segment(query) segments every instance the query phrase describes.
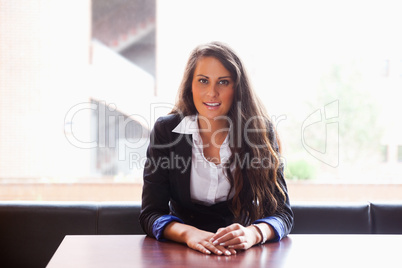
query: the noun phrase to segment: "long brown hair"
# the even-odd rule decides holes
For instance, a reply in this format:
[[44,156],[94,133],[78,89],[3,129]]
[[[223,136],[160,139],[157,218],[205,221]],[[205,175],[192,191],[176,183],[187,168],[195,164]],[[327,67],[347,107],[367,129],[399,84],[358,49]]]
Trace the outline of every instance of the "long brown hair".
[[[257,219],[273,215],[280,206],[280,199],[284,200],[286,196],[276,177],[284,173],[277,171],[281,168],[280,153],[280,146],[275,129],[263,105],[255,94],[249,81],[247,73],[241,61],[234,51],[228,45],[218,42],[213,42],[195,47],[190,55],[179,90],[175,107],[171,113],[180,113],[185,116],[197,114],[193,100],[192,91],[192,81],[197,62],[202,57],[216,57],[231,74],[234,82],[234,96],[233,103],[228,113],[232,128],[229,134],[230,147],[232,154],[228,164],[225,170],[231,185],[231,190],[234,194],[231,203],[231,209],[237,222],[248,225]],[[232,173],[229,167],[234,163],[235,167]],[[253,131],[244,131],[248,129]]]

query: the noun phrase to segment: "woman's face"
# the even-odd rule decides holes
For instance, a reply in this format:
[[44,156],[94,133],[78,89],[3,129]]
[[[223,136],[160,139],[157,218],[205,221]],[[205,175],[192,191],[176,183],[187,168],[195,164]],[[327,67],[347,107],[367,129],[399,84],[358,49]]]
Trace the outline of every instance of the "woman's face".
[[198,60],[194,73],[192,84],[193,101],[200,116],[210,119],[214,119],[219,116],[227,115],[232,105],[234,94],[234,84],[233,79],[230,73],[222,64],[219,60],[213,57],[203,57]]

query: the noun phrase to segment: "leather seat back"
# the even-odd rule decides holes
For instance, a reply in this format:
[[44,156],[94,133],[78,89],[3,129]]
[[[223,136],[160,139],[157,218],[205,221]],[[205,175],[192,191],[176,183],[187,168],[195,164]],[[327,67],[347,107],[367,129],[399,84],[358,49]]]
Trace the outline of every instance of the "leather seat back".
[[95,206],[82,204],[50,203],[27,203],[23,202],[19,203],[14,202],[8,204],[3,202],[0,206],[0,244],[1,256],[0,267],[45,267],[63,239],[65,235],[87,235],[96,234],[97,224],[97,210]]
[[292,209],[294,213],[294,227],[291,233],[294,234],[367,234],[371,233],[371,225],[369,205],[368,203],[361,203],[345,204],[339,203],[335,204],[331,203],[298,203],[296,204],[292,204]]
[[389,203],[371,203],[371,213],[373,225],[373,233],[378,234],[402,234],[402,205],[394,203],[395,204]]

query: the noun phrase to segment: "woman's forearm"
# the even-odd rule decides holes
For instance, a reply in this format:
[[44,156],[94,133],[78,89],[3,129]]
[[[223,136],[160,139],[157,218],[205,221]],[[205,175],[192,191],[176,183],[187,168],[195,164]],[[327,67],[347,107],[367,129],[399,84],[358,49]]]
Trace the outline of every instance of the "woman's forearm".
[[165,228],[163,234],[166,239],[181,243],[185,243],[186,244],[188,240],[189,233],[196,230],[196,228],[192,226],[177,222],[173,222],[169,223]]
[[[264,223],[259,223],[254,225],[258,225],[259,228],[257,228],[258,234],[259,232],[258,238],[256,242],[257,244],[263,242],[269,241],[273,239],[275,237],[275,233],[274,232],[273,227],[268,224]],[[264,240],[266,241],[263,241]]]

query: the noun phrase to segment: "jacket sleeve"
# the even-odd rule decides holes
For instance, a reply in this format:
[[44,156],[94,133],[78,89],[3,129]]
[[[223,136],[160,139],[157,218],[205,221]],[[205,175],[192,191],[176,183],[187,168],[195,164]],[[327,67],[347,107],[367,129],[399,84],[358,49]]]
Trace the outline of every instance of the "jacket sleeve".
[[274,239],[271,240],[271,242],[275,242],[280,240],[288,235],[291,231],[293,227],[294,216],[290,205],[289,198],[285,181],[283,175],[283,167],[278,170],[277,180],[279,184],[282,188],[285,194],[286,199],[284,200],[283,196],[277,190],[277,197],[279,201],[278,208],[274,215],[260,219],[254,222],[254,224],[263,222],[268,224],[274,229],[275,235]]
[[[284,176],[284,166],[281,162],[277,172],[277,180],[279,185],[285,194],[284,198],[278,189],[275,194],[278,201],[278,207],[276,212],[271,216],[256,221],[253,223],[259,223],[264,222],[268,224],[273,227],[275,233],[275,237],[272,242],[281,240],[281,239],[289,234],[293,228],[294,216],[292,209],[291,209],[287,187]],[[269,137],[273,148],[280,156],[279,147],[279,143],[276,137],[276,133],[273,127],[272,123],[270,123],[269,132]]]
[[[170,169],[169,166],[169,154],[172,146],[171,141],[171,131],[164,120],[160,118],[156,122],[150,136],[150,143],[147,150],[147,159],[144,166],[143,181],[142,206],[139,221],[145,233],[150,236],[159,238],[164,228],[168,222],[164,221],[167,217],[161,217],[170,214],[169,204],[171,193],[169,178]],[[161,220],[157,221],[160,217]]]

